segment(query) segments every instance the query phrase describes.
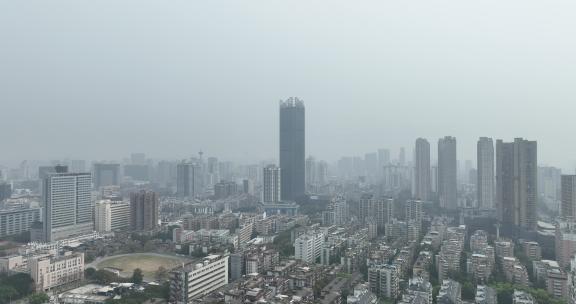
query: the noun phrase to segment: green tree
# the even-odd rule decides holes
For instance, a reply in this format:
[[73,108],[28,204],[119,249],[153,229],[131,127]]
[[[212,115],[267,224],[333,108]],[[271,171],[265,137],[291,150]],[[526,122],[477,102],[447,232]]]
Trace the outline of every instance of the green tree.
[[11,287],[13,286],[8,286],[0,285],[0,303],[2,304],[6,303],[10,303],[10,301],[15,299],[18,297],[18,293],[15,288]]
[[94,275],[93,279],[100,284],[106,285],[107,284],[114,282],[119,282],[120,280],[119,281],[120,278],[115,274],[109,271],[101,269],[101,270],[96,271],[95,275]]
[[50,299],[48,295],[44,293],[38,293],[31,295],[28,299],[30,304],[42,304],[47,303]]
[[461,295],[463,300],[473,300],[475,299],[475,295],[476,293],[474,285],[471,282],[467,281],[463,283],[462,288]]
[[5,285],[10,286],[15,289],[20,297],[26,296],[33,292],[34,283],[32,279],[29,274],[23,273],[19,273],[10,276],[5,279],[0,285],[4,284]]
[[94,280],[96,277],[96,269],[89,267],[90,268],[86,268],[84,272],[85,276],[86,279],[90,280]]
[[166,279],[168,275],[168,271],[165,267],[161,266],[160,266],[156,272],[155,275],[156,280],[158,281],[162,281]]
[[136,268],[133,273],[132,278],[132,282],[136,284],[140,284],[143,282],[143,278],[144,278],[142,270],[138,268]]

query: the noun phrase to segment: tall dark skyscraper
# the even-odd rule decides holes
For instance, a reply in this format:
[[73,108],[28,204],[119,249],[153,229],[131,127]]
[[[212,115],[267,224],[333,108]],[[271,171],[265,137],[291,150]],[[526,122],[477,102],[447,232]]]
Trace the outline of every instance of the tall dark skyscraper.
[[458,209],[457,192],[457,159],[456,138],[449,136],[447,136],[439,140],[438,145],[438,190],[440,202],[440,207],[450,209]]
[[148,230],[152,230],[158,227],[159,211],[159,202],[157,194],[151,191],[142,190],[138,192],[131,193],[130,198],[130,205],[131,223],[132,229],[137,231]]
[[303,102],[297,98],[292,97],[284,101],[280,101],[280,150],[281,186],[281,196],[282,200],[292,201],[304,195],[305,193],[305,108]]
[[422,138],[418,138],[416,141],[414,155],[415,166],[414,171],[414,178],[413,197],[426,202],[429,198],[431,181],[430,183],[430,169],[431,171],[430,162],[430,144],[426,139]]
[[561,175],[561,216],[566,219],[570,219],[572,220],[576,219],[576,175]]
[[494,158],[494,146],[492,138],[481,137],[477,144],[477,195],[478,207],[481,209],[490,209],[494,208],[495,189]]
[[538,197],[537,188],[537,145],[536,141],[528,141],[521,138],[516,138],[514,142],[506,143],[499,139],[496,144],[496,198],[497,210],[500,220],[506,224],[511,224],[529,230],[535,230],[537,227],[537,201]]

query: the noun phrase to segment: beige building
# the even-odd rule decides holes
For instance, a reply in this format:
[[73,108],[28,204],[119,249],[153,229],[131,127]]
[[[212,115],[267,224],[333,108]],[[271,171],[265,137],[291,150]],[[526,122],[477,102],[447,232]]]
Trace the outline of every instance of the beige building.
[[29,261],[31,276],[35,283],[35,291],[47,291],[59,286],[82,280],[84,275],[84,254],[67,252],[63,256],[53,257],[43,257]]
[[8,272],[13,271],[18,268],[22,266],[24,264],[23,257],[20,255],[14,255],[10,256],[0,257],[0,273]]

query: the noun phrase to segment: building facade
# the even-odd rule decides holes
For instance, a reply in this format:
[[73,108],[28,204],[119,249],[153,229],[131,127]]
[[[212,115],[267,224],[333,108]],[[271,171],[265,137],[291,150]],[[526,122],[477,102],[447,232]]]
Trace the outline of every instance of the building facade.
[[295,251],[295,258],[303,261],[309,263],[315,263],[317,259],[321,256],[322,248],[324,245],[324,234],[320,233],[307,233],[296,238],[294,243]]
[[422,138],[417,138],[415,145],[415,151],[414,158],[415,162],[414,173],[414,178],[413,197],[417,199],[425,201],[429,200],[431,183],[430,177],[431,177],[430,169],[431,171],[430,162],[430,144],[426,139]]
[[45,241],[51,242],[67,238],[73,236],[92,233],[94,226],[92,215],[94,204],[91,193],[92,183],[92,177],[90,173],[53,173],[44,179],[44,203],[43,218]]
[[202,297],[227,284],[228,284],[229,270],[228,256],[211,255],[206,257],[202,263],[193,263],[187,264],[180,268],[171,272],[169,303],[182,304],[192,303],[194,299]]
[[33,223],[40,220],[40,208],[23,208],[19,209],[0,209],[0,238],[12,235],[16,235],[25,232],[29,231]]
[[131,224],[131,210],[129,202],[105,200],[103,200],[96,203],[95,210],[95,230],[99,232],[121,231],[129,229]]
[[183,161],[183,162],[177,164],[177,169],[176,167],[177,174],[176,181],[177,187],[176,193],[178,197],[193,198],[197,197],[202,194],[201,184],[201,167],[195,163]]
[[376,265],[369,268],[368,273],[368,279],[370,290],[380,298],[386,298],[391,300],[395,300],[399,295],[399,275],[398,270],[395,266],[391,265]]
[[159,225],[159,202],[157,194],[155,192],[142,190],[141,191],[132,193],[130,197],[130,207],[131,229],[138,231],[143,231],[156,229]]
[[84,277],[84,253],[67,253],[62,256],[46,256],[29,261],[30,273],[35,285],[35,291],[40,292],[47,291],[60,286],[81,281]]
[[274,165],[267,165],[263,170],[263,202],[280,202],[281,198],[281,169]]
[[364,221],[368,218],[371,217],[375,219],[379,229],[383,228],[390,222],[393,217],[394,205],[394,200],[391,198],[375,198],[371,195],[365,195],[361,197],[359,204],[359,215],[360,219]]
[[494,144],[492,138],[481,137],[477,144],[477,197],[478,207],[481,209],[492,209],[495,205],[494,201],[495,197],[495,177],[494,168],[495,164],[494,159]]
[[538,198],[537,187],[537,145],[536,141],[528,141],[521,138],[516,138],[513,142],[505,143],[501,140],[497,140],[496,149],[496,202],[499,219],[505,224],[513,225],[528,230],[535,231],[537,226],[537,202]]
[[566,219],[576,220],[576,175],[561,175],[561,216]]
[[304,103],[297,98],[291,98],[280,102],[280,120],[279,124],[280,134],[280,147],[281,189],[281,200],[293,201],[305,194],[305,110]]
[[456,138],[449,136],[447,136],[439,140],[438,145],[438,191],[441,208],[450,209],[458,209],[457,184],[457,161],[456,142]]

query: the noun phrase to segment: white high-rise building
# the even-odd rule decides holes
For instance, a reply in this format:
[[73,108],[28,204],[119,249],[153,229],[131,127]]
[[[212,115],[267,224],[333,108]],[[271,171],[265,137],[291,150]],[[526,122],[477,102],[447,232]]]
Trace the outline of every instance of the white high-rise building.
[[263,186],[263,202],[279,202],[281,197],[281,168],[274,165],[270,165],[265,167],[263,171],[263,179],[264,177]]
[[169,302],[181,304],[188,303],[192,303],[194,299],[200,298],[228,284],[229,269],[228,264],[229,256],[212,255],[205,257],[202,263],[189,263],[171,272],[171,277],[169,298]]
[[317,258],[319,258],[321,254],[322,248],[324,244],[324,234],[320,233],[307,233],[297,238],[294,243],[295,251],[295,258],[303,261],[309,263],[315,263]]
[[416,221],[421,222],[423,214],[422,213],[423,202],[420,200],[407,200],[405,204],[405,217],[407,221],[412,220]]
[[130,202],[103,200],[96,203],[95,210],[95,230],[99,232],[107,232],[128,229],[130,226]]
[[360,200],[359,205],[359,218],[363,221],[370,217],[374,218],[376,220],[377,224],[380,229],[384,228],[387,223],[391,222],[394,212],[393,208],[394,206],[394,200],[391,198],[376,198],[372,195],[363,195]]
[[477,163],[478,167],[477,172],[477,193],[478,207],[481,209],[493,209],[495,206],[494,199],[495,201],[495,175],[494,170],[495,166],[494,157],[494,144],[492,138],[481,137],[477,144]]
[[415,145],[414,162],[415,160],[414,177],[413,196],[414,198],[426,201],[429,199],[431,183],[430,175],[431,171],[430,162],[430,144],[426,139],[422,138],[418,138]]
[[44,214],[44,234],[46,243],[68,238],[72,236],[87,234],[93,232],[94,226],[92,215],[94,204],[91,194],[92,181],[92,177],[90,173],[64,173],[61,172],[52,174],[44,179],[44,203],[45,207]]
[[349,213],[347,201],[343,198],[341,197],[336,199],[333,203],[334,219],[334,225],[340,226],[344,225],[348,222],[349,218]]
[[111,231],[111,213],[109,201],[100,201],[95,204],[95,216],[94,227],[95,231],[100,232],[107,232]]
[[371,291],[379,297],[384,298],[395,300],[399,294],[399,274],[398,270],[396,266],[390,265],[375,265],[370,267],[368,271],[368,280]]

